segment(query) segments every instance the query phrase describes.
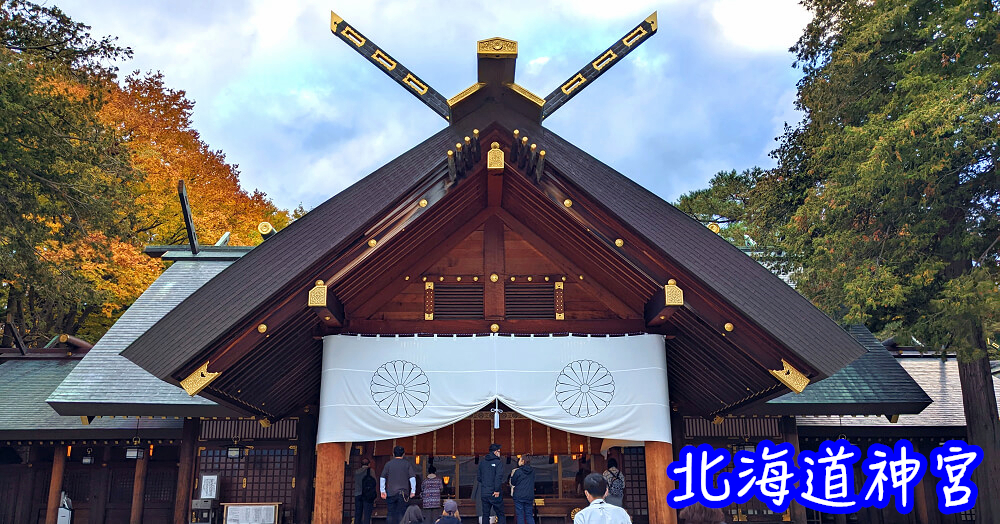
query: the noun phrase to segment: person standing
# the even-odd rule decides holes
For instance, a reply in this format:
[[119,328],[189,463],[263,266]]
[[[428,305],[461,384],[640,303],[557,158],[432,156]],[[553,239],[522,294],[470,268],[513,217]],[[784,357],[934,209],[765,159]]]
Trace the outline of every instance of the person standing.
[[441,478],[436,475],[436,469],[432,464],[427,469],[428,474],[421,484],[421,496],[422,506],[426,522],[431,522],[441,515],[441,495],[444,486]]
[[461,517],[459,513],[457,501],[450,499],[444,501],[442,516],[436,520],[436,524],[461,524]]
[[589,503],[588,507],[579,511],[573,520],[574,524],[631,524],[631,519],[623,508],[606,503],[604,499],[608,492],[608,483],[601,474],[591,473],[585,477],[583,483],[584,493]]
[[625,481],[624,474],[619,470],[617,462],[615,458],[609,458],[607,462],[607,469],[604,471],[603,476],[608,484],[608,495],[604,501],[619,507],[623,507],[623,501],[625,486]]
[[371,473],[370,462],[369,458],[362,458],[361,467],[354,472],[354,487],[355,507],[354,524],[370,524],[374,500],[377,493],[375,480]]
[[482,524],[488,523],[491,510],[496,514],[498,524],[504,524],[505,520],[501,487],[504,481],[504,474],[500,459],[500,453],[501,445],[494,443],[489,446],[489,451],[480,461],[477,473],[477,480],[479,481],[482,504]]
[[512,495],[514,502],[516,524],[535,524],[533,513],[533,509],[535,494],[535,473],[531,467],[531,455],[522,455],[518,462],[519,467],[514,472],[511,478],[511,483],[513,491]]
[[408,499],[416,495],[416,475],[411,464],[403,458],[405,451],[402,446],[395,446],[393,451],[394,458],[384,465],[380,478],[380,489],[382,499],[386,500],[387,508],[387,524],[398,524],[403,517]]

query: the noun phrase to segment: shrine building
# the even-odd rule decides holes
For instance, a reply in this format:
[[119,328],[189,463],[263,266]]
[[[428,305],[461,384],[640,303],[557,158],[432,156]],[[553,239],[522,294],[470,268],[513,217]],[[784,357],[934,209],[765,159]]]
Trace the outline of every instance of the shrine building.
[[[245,507],[259,506],[278,523],[350,523],[354,514],[353,473],[367,457],[377,474],[399,444],[422,480],[432,465],[467,523],[475,523],[475,466],[492,442],[500,444],[504,468],[514,468],[519,454],[535,455],[537,514],[542,524],[565,524],[585,504],[579,481],[587,471],[602,472],[613,457],[626,475],[625,507],[635,523],[664,524],[678,522],[665,497],[674,486],[664,471],[682,445],[707,442],[743,450],[766,438],[800,446],[798,417],[809,415],[809,438],[837,438],[839,416],[884,417],[887,424],[925,409],[932,400],[865,328],[839,326],[777,276],[696,220],[544,127],[542,121],[657,32],[655,12],[544,98],[515,83],[516,42],[498,37],[477,42],[478,79],[448,100],[350,24],[333,14],[331,32],[447,121],[443,129],[278,231],[262,223],[263,242],[255,248],[199,244],[196,225],[188,218],[189,244],[146,248],[172,264],[93,347],[50,360],[13,354],[0,365],[0,377],[50,377],[34,396],[12,387],[9,402],[42,406],[47,422],[0,423],[0,445],[10,457],[2,468],[0,522],[54,523],[62,490],[74,501],[73,523],[201,522],[201,502],[241,523]],[[781,515],[753,502],[725,509],[729,521],[819,523],[823,517],[796,505]],[[378,500],[373,522],[385,523],[386,505]],[[512,502],[505,496],[507,517],[513,522]]]

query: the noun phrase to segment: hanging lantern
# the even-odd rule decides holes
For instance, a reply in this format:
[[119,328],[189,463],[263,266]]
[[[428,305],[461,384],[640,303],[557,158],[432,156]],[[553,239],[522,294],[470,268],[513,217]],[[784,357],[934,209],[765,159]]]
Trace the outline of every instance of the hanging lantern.
[[125,459],[139,459],[143,458],[144,454],[144,450],[140,446],[140,438],[137,436],[132,439],[132,445],[128,446],[125,451]]
[[227,458],[232,459],[240,459],[243,454],[244,447],[239,444],[239,437],[233,439],[233,443],[231,446],[227,446]]

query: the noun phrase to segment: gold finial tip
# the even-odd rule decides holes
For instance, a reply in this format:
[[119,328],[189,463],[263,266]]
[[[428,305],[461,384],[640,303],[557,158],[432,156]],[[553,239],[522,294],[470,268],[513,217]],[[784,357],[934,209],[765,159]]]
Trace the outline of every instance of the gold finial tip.
[[667,283],[669,285],[676,285],[676,280],[674,279],[669,279]]
[[331,31],[336,32],[338,25],[344,20],[339,16],[335,12],[331,11]]
[[257,228],[259,233],[263,235],[268,234],[274,231],[274,228],[269,222],[265,221],[258,224]]
[[448,150],[447,152],[447,156],[450,157],[454,156],[454,151],[452,150]]
[[655,31],[657,30],[657,11],[655,11],[644,20],[647,22],[651,25],[652,30]]
[[324,285],[324,281],[322,280],[317,280],[315,284],[317,286],[322,286]]
[[499,149],[499,143],[497,142],[492,142],[491,145],[491,149]]

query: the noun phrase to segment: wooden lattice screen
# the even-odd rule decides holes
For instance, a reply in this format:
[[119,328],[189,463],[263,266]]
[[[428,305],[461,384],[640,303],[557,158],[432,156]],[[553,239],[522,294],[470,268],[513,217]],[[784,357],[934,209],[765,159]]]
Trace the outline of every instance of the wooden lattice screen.
[[646,477],[645,451],[643,447],[624,447],[623,452],[623,459],[622,470],[625,476],[626,488],[623,503],[627,511],[634,517],[648,517],[649,512],[648,505]]

